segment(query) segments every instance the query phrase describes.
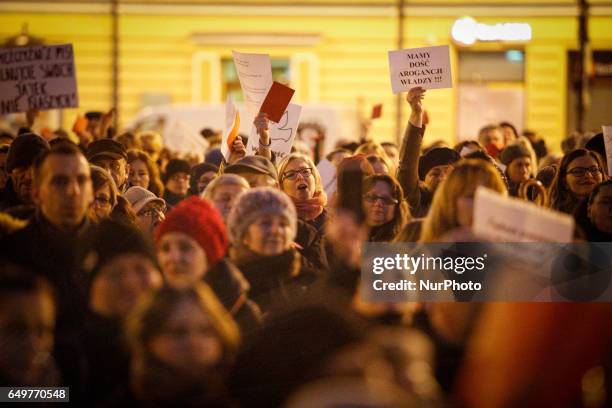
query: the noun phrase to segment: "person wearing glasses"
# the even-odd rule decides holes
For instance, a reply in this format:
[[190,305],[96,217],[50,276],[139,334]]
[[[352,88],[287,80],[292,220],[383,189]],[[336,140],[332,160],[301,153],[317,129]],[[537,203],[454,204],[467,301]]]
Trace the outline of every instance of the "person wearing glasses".
[[283,159],[279,166],[279,188],[288,195],[295,205],[298,217],[298,229],[296,241],[301,247],[300,252],[315,268],[326,269],[328,264],[323,244],[324,227],[328,218],[328,214],[325,208],[327,204],[327,196],[322,186],[320,174],[311,158],[301,153],[292,153]]
[[105,218],[109,218],[113,210],[117,204],[117,197],[119,194],[115,183],[111,175],[104,169],[95,165],[91,165],[91,175],[94,191],[94,200],[90,208],[90,217],[93,221],[98,222]]
[[369,239],[370,242],[389,242],[393,240],[401,230],[409,218],[409,212],[408,205],[404,199],[403,191],[398,181],[390,176],[382,174],[376,174],[369,177],[364,180],[364,186],[363,205],[367,224],[370,228]]
[[600,157],[597,153],[584,149],[576,149],[565,155],[561,161],[557,172],[549,190],[549,205],[552,209],[566,213],[573,214],[581,202],[589,196],[596,185],[605,179],[605,174],[603,164]]
[[136,214],[136,223],[140,230],[147,236],[152,237],[155,229],[165,218],[166,204],[164,200],[158,197],[153,193],[139,186],[133,186],[128,189],[125,194],[125,198],[129,201]]

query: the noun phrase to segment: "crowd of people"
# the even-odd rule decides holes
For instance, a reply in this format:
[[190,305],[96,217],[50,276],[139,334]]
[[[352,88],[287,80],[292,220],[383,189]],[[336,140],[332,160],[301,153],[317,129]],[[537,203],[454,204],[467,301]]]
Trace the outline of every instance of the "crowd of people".
[[71,402],[102,406],[330,407],[335,406],[394,407],[604,407],[612,403],[612,309],[602,303],[375,303],[363,301],[359,293],[361,252],[363,242],[434,242],[460,240],[471,233],[475,189],[479,186],[575,217],[577,241],[612,242],[612,182],[608,177],[603,136],[575,134],[564,140],[562,158],[549,153],[545,141],[529,130],[520,135],[510,123],[486,125],[474,139],[450,147],[443,142],[422,145],[429,119],[424,112],[425,89],[415,87],[406,95],[411,114],[400,145],[364,140],[341,143],[324,157],[337,168],[338,190],[328,198],[311,151],[295,151],[277,162],[271,149],[267,117],[262,113],[254,120],[260,145],[256,155],[246,155],[246,141],[239,137],[231,145],[228,159],[222,156],[215,131],[202,131],[211,146],[200,163],[165,150],[162,136],[154,131],[120,132],[111,128],[112,113],[89,112],[71,134],[62,130],[45,139],[33,131],[34,116],[15,134],[5,130],[0,136],[0,386],[69,386]]

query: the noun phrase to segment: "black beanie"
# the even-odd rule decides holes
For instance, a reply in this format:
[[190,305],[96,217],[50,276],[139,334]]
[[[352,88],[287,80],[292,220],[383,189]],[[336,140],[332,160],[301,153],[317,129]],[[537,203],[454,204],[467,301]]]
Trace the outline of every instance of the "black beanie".
[[49,143],[41,137],[33,133],[26,133],[16,137],[10,146],[6,160],[6,172],[11,173],[14,168],[26,167],[30,167],[38,156],[44,152],[50,149]]
[[191,168],[188,162],[184,160],[178,159],[172,159],[167,163],[163,179],[164,183],[168,181],[174,174],[181,173],[185,173],[189,175],[191,172]]
[[442,165],[448,165],[453,164],[461,159],[460,155],[453,149],[445,147],[430,149],[426,154],[422,155],[419,160],[419,178],[423,181],[429,171],[434,167]]
[[123,222],[119,222],[111,219],[104,219],[90,230],[80,247],[79,256],[79,267],[85,274],[85,278],[88,288],[100,269],[107,263],[119,255],[128,254],[139,254],[144,256],[150,260],[158,270],[161,270],[158,263],[155,250],[151,241],[136,227]]

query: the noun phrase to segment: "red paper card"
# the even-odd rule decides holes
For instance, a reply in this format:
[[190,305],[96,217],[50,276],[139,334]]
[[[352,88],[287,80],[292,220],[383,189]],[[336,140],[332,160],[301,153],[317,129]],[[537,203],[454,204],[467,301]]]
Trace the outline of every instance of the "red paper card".
[[382,115],[382,109],[383,105],[382,104],[378,104],[372,107],[371,119],[376,119],[381,117]]
[[288,87],[275,81],[274,81],[259,111],[267,114],[268,119],[276,123],[280,121],[295,91]]

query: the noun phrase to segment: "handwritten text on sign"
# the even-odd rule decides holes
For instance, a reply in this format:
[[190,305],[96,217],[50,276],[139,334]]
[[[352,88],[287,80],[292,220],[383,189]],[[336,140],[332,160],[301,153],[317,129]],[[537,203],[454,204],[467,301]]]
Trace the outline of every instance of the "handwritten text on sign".
[[70,43],[62,45],[7,48],[0,49],[0,114],[19,112],[24,112],[31,109],[44,110],[74,107],[78,107],[78,100],[74,61],[73,47]]
[[421,87],[428,89],[451,88],[452,84],[449,50],[449,46],[437,46],[435,47],[430,47],[389,51],[389,58],[390,74],[393,93],[397,93],[410,90],[415,87]]

